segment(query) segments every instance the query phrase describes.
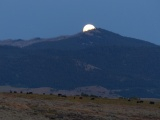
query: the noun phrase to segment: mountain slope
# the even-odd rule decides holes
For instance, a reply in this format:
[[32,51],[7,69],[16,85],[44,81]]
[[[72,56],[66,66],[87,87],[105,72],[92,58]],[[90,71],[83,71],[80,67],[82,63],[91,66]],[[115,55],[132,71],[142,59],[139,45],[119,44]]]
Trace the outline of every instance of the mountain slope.
[[160,85],[160,47],[154,44],[144,41],[136,39],[125,37],[99,28],[85,33],[80,33],[76,34],[76,35],[44,40],[43,41],[30,44],[25,44],[22,48],[22,46],[13,47],[12,43],[7,46],[0,46],[0,85],[8,85],[24,87],[52,87],[58,89],[73,89],[77,87],[88,86],[96,86],[94,85],[102,86],[106,88],[111,90],[118,89],[118,94],[125,96],[152,97],[160,97],[159,87]]

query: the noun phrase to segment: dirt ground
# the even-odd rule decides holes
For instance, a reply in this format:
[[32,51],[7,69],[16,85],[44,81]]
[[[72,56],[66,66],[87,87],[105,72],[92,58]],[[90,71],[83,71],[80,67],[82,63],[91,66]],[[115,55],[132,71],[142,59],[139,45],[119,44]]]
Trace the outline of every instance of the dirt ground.
[[5,93],[0,93],[0,120],[160,120],[160,104],[159,102],[155,102],[155,104],[149,104],[150,101],[147,101],[147,100],[142,103],[137,103],[137,100],[133,100],[129,101],[125,99],[112,99],[100,98],[96,98],[92,100],[88,97],[84,97],[80,100],[79,97],[61,97],[50,95],[35,95],[17,94],[11,93],[13,94]]

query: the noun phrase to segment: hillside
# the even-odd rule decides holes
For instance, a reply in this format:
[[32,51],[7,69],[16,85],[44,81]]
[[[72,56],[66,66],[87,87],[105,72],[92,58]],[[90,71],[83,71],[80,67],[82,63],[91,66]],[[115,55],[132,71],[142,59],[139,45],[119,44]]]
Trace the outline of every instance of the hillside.
[[89,86],[101,86],[111,90],[118,90],[118,94],[126,97],[130,96],[145,97],[156,97],[160,98],[159,85],[160,87],[160,47],[154,44],[145,41],[127,37],[122,36],[106,30],[98,28],[98,29],[83,33],[79,33],[75,35],[69,36],[64,36],[56,38],[44,39],[37,39],[36,42],[26,41],[16,41],[16,44],[12,44],[15,42],[10,42],[6,44],[0,42],[0,81],[0,85],[9,85],[19,87],[29,87],[33,88],[38,87],[51,87],[57,89],[63,89],[70,90],[74,89],[78,87]]

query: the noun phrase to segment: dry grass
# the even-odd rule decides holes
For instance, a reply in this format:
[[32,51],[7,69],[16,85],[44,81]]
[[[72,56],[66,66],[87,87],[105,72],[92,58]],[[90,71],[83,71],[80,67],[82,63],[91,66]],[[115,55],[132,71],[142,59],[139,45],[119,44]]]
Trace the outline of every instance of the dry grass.
[[[123,120],[127,119],[132,120],[160,120],[160,102],[156,102],[155,104],[151,105],[147,100],[142,103],[137,103],[137,100],[133,100],[129,101],[125,99],[114,99],[98,98],[94,98],[96,99],[92,101],[90,97],[83,97],[83,99],[79,99],[76,95],[75,100],[73,96],[67,96],[67,98],[55,96],[56,95],[43,95],[33,94],[29,95],[23,94],[5,93],[1,93],[0,96],[0,113],[1,119],[6,117],[6,114],[8,114],[8,118],[10,115],[10,118],[4,119],[7,120],[12,120],[12,116],[14,116],[16,120],[25,120],[28,118],[36,120],[36,119],[51,120],[53,119],[58,120],[74,120],[72,119],[81,120],[111,120],[109,119],[116,120]],[[22,117],[22,115],[24,116],[26,117]]]

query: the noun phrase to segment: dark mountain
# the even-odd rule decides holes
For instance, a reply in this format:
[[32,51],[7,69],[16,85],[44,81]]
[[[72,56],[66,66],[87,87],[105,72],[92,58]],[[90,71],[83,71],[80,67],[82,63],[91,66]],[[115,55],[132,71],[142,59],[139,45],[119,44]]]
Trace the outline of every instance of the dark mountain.
[[[129,96],[146,97],[160,97],[159,87],[160,85],[160,47],[154,44],[144,41],[132,38],[124,37],[120,35],[99,28],[94,30],[83,33],[79,33],[75,35],[71,36],[64,36],[56,38],[50,39],[40,39],[28,41],[23,41],[23,46],[17,41],[17,45],[11,43],[0,46],[0,85],[7,85],[29,87],[51,87],[59,89],[73,89],[77,87],[99,85],[112,90],[116,89],[118,94],[129,97]],[[37,42],[30,42],[35,41]]]

